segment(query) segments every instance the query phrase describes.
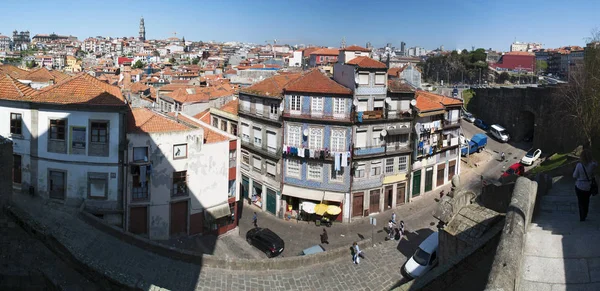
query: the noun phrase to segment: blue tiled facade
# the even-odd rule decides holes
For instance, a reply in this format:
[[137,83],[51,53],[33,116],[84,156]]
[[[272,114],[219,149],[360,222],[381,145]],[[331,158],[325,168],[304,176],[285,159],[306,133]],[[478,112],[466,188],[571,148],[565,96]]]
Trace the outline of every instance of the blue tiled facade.
[[383,146],[379,147],[363,148],[355,148],[354,150],[354,154],[358,156],[361,155],[366,155],[383,153],[385,151],[385,147]]
[[324,190],[340,192],[348,192],[350,188],[350,165],[344,169],[343,178],[343,182],[335,180],[334,181],[330,181],[331,174],[330,169],[331,162],[327,163],[323,163],[322,180],[320,181],[309,180],[307,177],[307,164],[308,160],[303,160],[300,172],[302,178],[290,177],[287,173],[287,163],[284,167],[284,183],[292,185],[306,188]]
[[[301,114],[306,115],[310,115],[311,109],[311,96],[305,95],[298,95],[294,94],[294,96],[301,96]],[[335,97],[328,96],[324,96],[324,101],[323,116],[333,116],[333,104],[334,106],[333,98],[337,98]],[[349,97],[338,97],[344,99],[345,103],[345,107],[348,117],[350,117],[353,99]],[[284,107],[285,112],[290,112],[291,95],[285,95],[285,102]]]
[[359,190],[363,190],[375,188],[382,186],[382,182],[383,176],[381,174],[379,178],[372,177],[358,178],[354,178],[353,184],[352,187],[352,191]]

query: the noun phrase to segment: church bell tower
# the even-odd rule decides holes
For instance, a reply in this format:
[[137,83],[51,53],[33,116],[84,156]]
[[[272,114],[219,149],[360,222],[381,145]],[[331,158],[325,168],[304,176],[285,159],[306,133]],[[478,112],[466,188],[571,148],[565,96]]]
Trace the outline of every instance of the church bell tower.
[[141,41],[145,41],[146,37],[144,21],[144,19],[142,16],[140,20],[139,31],[139,37]]

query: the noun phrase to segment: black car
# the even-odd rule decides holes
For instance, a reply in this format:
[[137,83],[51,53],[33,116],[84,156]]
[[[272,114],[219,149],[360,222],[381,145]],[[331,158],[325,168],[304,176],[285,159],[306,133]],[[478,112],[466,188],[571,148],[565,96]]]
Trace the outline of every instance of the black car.
[[255,228],[248,231],[246,235],[246,239],[248,243],[254,246],[266,254],[268,258],[274,257],[282,253],[284,249],[284,241],[278,236],[273,232],[267,228]]

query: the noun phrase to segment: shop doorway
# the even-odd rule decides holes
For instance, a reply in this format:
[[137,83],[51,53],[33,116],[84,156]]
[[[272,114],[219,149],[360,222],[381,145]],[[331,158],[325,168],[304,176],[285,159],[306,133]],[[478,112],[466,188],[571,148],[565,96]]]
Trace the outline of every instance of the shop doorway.
[[362,192],[356,192],[358,193],[353,193],[352,212],[352,217],[363,216],[364,197],[364,193]]
[[181,234],[187,234],[188,207],[188,200],[184,201],[171,203],[170,208],[170,235]]
[[66,198],[65,197],[66,172],[60,171],[50,171],[49,174],[49,198],[60,199],[62,200]]
[[426,178],[425,185],[425,192],[431,191],[432,190],[433,180],[433,167],[428,167],[430,168],[426,168],[426,175],[425,180]]
[[270,189],[267,189],[267,201],[266,199],[267,207],[267,211],[275,215],[276,213],[276,192]]
[[391,209],[393,205],[392,206],[393,198],[393,185],[388,185],[390,186],[386,186],[385,189],[384,194],[385,192],[384,200],[385,206],[387,209]]
[[451,180],[455,174],[456,162],[456,160],[453,160],[449,162],[448,176],[448,180]]
[[421,179],[421,170],[419,170],[413,173],[412,190],[412,196],[415,197],[420,195]]
[[136,234],[148,234],[148,220],[147,207],[131,207],[129,217],[129,232]]
[[242,176],[242,189],[241,187],[242,193],[242,197],[248,198],[248,199],[250,198],[249,193],[250,193],[249,188],[249,178],[243,175]]
[[397,205],[401,205],[405,203],[406,191],[406,183],[398,183],[400,184],[396,184],[397,198]]
[[374,213],[379,212],[380,198],[380,189],[375,189],[370,191],[370,195],[369,199],[370,203],[369,213],[371,214]]
[[253,185],[251,200],[253,204],[262,209],[262,205],[263,201],[262,196],[262,185],[258,183],[254,182]]
[[444,184],[445,178],[445,163],[441,164],[440,163],[437,167],[437,173],[436,184],[438,187]]

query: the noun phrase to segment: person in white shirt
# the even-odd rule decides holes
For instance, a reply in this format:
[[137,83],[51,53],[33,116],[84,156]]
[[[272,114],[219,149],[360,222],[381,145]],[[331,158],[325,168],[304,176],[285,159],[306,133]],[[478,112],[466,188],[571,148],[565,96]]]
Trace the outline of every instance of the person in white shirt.
[[573,174],[573,178],[575,179],[575,190],[577,197],[578,201],[580,221],[584,221],[587,217],[589,206],[589,202],[591,194],[591,187],[592,179],[595,179],[595,170],[598,166],[597,162],[592,160],[592,155],[590,149],[584,149],[581,153],[580,158],[580,162],[577,164]]

